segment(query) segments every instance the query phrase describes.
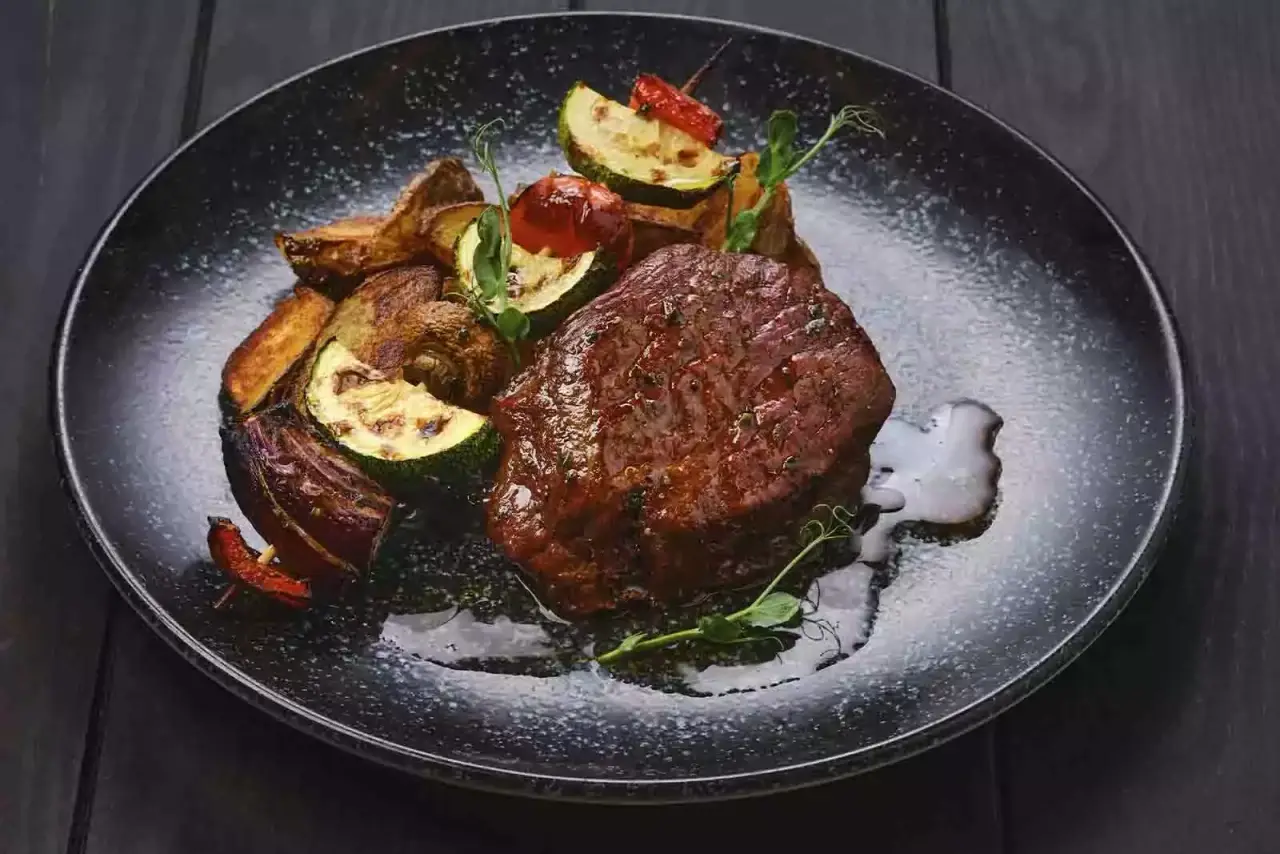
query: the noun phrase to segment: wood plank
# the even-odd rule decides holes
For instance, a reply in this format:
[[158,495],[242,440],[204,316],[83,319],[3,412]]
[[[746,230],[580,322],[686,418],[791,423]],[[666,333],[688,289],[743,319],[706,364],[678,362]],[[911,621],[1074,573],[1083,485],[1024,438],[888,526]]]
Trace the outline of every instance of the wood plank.
[[284,0],[218,0],[200,114],[202,125],[277,82],[321,62],[382,41],[425,30],[497,17],[568,9],[568,0],[474,0],[446,3],[405,0],[365,3],[354,0],[331,0],[301,4]]
[[134,183],[176,143],[197,2],[193,0],[141,0],[124,5],[75,0],[43,3],[26,0],[6,4],[0,39],[0,245],[0,288],[5,304],[0,316],[0,385],[6,404],[0,411],[0,507],[0,734],[0,852],[66,851],[89,722],[110,587],[79,538],[58,483],[48,425],[47,364],[56,317],[77,264],[102,222]]
[[89,852],[216,854],[229,851],[386,852],[543,851],[569,854],[597,852],[605,839],[610,852],[705,850],[708,845],[747,851],[795,844],[798,823],[809,833],[826,832],[894,852],[996,851],[998,834],[986,786],[987,764],[973,761],[974,750],[963,739],[881,772],[811,790],[744,802],[646,809],[641,817],[630,807],[598,807],[518,799],[428,784],[357,760],[274,721],[211,683],[127,614],[120,624],[117,665],[114,669],[111,736],[106,740]]
[[1273,146],[1280,129],[1280,7],[1266,2],[1219,4],[1154,0],[1006,0],[998,3],[951,3],[953,85],[1041,141],[1087,181],[1130,228],[1168,290],[1188,344],[1199,409],[1192,495],[1172,546],[1133,606],[1079,663],[1001,722],[1000,737],[1012,850],[1044,852],[1273,851],[1280,836],[1280,741],[1275,712],[1280,702],[1280,579],[1274,571],[1280,531],[1280,458],[1269,448],[1280,413],[1274,382],[1280,371],[1275,329],[1280,328],[1279,245],[1280,183]]
[[433,851],[445,854],[481,850],[483,830],[452,829],[428,791],[406,777],[361,762],[273,720],[211,682],[163,644],[132,613],[122,614],[112,681],[112,698],[87,851],[137,854],[267,852]]
[[845,0],[841,2],[826,0],[802,0],[783,4],[772,0],[659,0],[642,3],[631,0],[585,0],[581,8],[592,10],[661,12],[718,18],[775,28],[857,51],[932,79],[937,79],[932,0],[896,0],[892,2],[877,0]]

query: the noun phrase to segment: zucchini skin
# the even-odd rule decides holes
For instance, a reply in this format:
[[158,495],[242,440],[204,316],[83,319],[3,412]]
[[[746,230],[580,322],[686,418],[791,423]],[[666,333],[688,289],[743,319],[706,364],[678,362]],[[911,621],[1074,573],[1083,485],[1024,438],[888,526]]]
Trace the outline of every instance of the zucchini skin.
[[611,254],[598,249],[596,255],[587,271],[576,285],[550,305],[528,313],[530,321],[530,338],[539,339],[547,336],[576,311],[609,288],[617,278],[617,263]]
[[439,484],[459,484],[481,477],[496,459],[501,445],[501,438],[491,423],[486,422],[484,426],[461,443],[438,454],[415,459],[387,460],[359,453],[339,444],[342,452],[374,480],[393,494],[412,496]]
[[[552,304],[533,310],[525,310],[517,298],[510,303],[525,312],[530,322],[529,339],[536,340],[547,336],[577,310],[608,289],[619,278],[616,258],[610,253],[597,248],[592,264],[575,285]],[[474,221],[459,236],[455,243],[455,268],[461,277],[463,270],[471,270],[467,260],[461,256],[463,239],[474,225]],[[456,288],[464,287],[460,282],[455,282]]]
[[569,126],[567,111],[568,102],[580,84],[576,82],[562,102],[558,118],[558,141],[567,161],[573,170],[584,177],[605,185],[628,201],[660,207],[688,209],[706,198],[739,170],[737,162],[717,181],[697,190],[682,190],[647,182],[624,175],[609,169],[589,156],[577,143]]
[[[456,444],[422,456],[391,459],[373,453],[365,446],[355,447],[323,417],[319,402],[319,391],[333,374],[321,374],[321,367],[328,364],[322,352],[314,362],[303,395],[303,409],[315,427],[333,447],[353,465],[392,494],[417,493],[430,484],[464,481],[483,469],[497,454],[501,440],[488,419],[480,415],[431,397],[452,413],[462,413],[475,420],[476,427]],[[405,385],[405,381],[397,377],[383,382]],[[341,342],[329,342],[326,347],[342,347]],[[399,414],[403,425],[404,414],[402,410]],[[426,391],[414,392],[430,396]]]

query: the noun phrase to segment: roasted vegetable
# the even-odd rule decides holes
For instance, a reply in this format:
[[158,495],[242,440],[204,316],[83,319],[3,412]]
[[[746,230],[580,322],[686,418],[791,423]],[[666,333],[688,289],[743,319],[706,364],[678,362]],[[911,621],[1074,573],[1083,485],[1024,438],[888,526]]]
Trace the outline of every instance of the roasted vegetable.
[[435,208],[459,203],[483,201],[483,193],[458,158],[442,158],[433,161],[406,186],[387,217],[358,216],[299,232],[276,234],[276,244],[301,280],[311,283],[323,283],[339,294],[349,288],[359,277],[381,270],[426,259],[432,256],[429,227]]
[[643,117],[624,105],[611,100],[578,82],[565,97],[559,116],[559,141],[569,163],[579,173],[594,181],[604,184],[629,201],[676,208],[689,208],[710,193],[738,169],[736,160],[714,151],[698,139],[665,123]]
[[431,161],[424,170],[413,177],[399,195],[378,236],[380,241],[389,245],[398,245],[412,250],[417,258],[428,249],[425,240],[432,214],[437,208],[471,202],[484,202],[483,193],[467,169],[458,158],[448,157]]
[[634,225],[639,222],[664,226],[686,231],[695,230],[706,209],[721,195],[728,192],[728,185],[719,188],[708,198],[689,208],[673,208],[651,205],[646,205],[628,201],[626,205],[627,215]]
[[675,209],[629,203],[625,206],[631,222],[634,236],[632,263],[637,263],[651,253],[666,246],[687,243],[702,243],[702,237],[696,229],[698,218],[709,202],[704,201],[690,209]]
[[484,416],[446,403],[423,387],[406,381],[400,373],[383,372],[360,361],[339,340],[326,343],[315,363],[305,397],[307,411],[326,432],[371,475],[383,482],[412,490],[428,478],[451,480],[473,474],[497,454],[498,436]]
[[465,229],[489,206],[482,202],[467,202],[433,209],[426,224],[429,247],[433,260],[450,269],[454,268],[457,240]]
[[[725,241],[728,219],[731,214],[751,208],[761,197],[763,190],[756,176],[760,156],[752,151],[739,156],[741,169],[731,186],[717,191],[701,208],[694,227],[699,232],[703,245],[719,249]],[[817,268],[817,264],[811,253],[804,252],[795,233],[790,194],[787,184],[781,184],[775,189],[773,197],[761,214],[755,237],[750,248],[751,252],[787,262]]]
[[810,267],[820,272],[820,264],[814,252],[804,240],[797,235],[793,244],[780,260],[792,266]]
[[494,330],[478,321],[466,306],[454,302],[442,301],[433,304],[426,315],[426,322],[412,349],[410,361],[404,365],[404,375],[412,382],[420,384],[436,396],[449,403],[479,411],[487,411],[492,398],[506,383],[512,372],[511,355]]
[[691,229],[669,224],[665,224],[633,219],[634,243],[632,263],[637,263],[653,252],[670,245],[701,242],[698,233]]
[[656,119],[682,131],[710,147],[715,145],[721,132],[723,123],[719,115],[686,92],[655,75],[642,73],[635,81],[628,107],[641,115]]
[[237,526],[228,519],[220,517],[209,517],[208,547],[213,563],[231,577],[233,586],[218,604],[225,602],[237,585],[245,585],[291,607],[304,608],[311,603],[311,584],[304,578],[296,577],[274,561],[275,551],[273,547],[262,554],[248,546]]
[[401,254],[392,247],[378,247],[376,241],[378,232],[384,222],[382,217],[363,215],[343,219],[299,232],[275,234],[275,243],[301,281],[320,285],[331,279],[349,279],[374,269],[403,260]]
[[[617,278],[618,268],[611,255],[602,248],[568,257],[554,257],[549,254],[534,254],[513,243],[507,293],[509,304],[528,316],[530,324],[529,335],[535,338],[546,335],[574,311],[602,292]],[[478,224],[472,223],[458,241],[456,268],[458,289],[477,288],[473,266],[476,249],[480,242]]]
[[483,410],[509,377],[512,366],[509,352],[502,346],[494,331],[478,322],[465,306],[441,300],[441,275],[435,268],[411,267],[386,271],[368,278],[340,304],[320,336],[315,350],[302,373],[300,387],[308,383],[318,351],[330,341],[339,340],[358,360],[388,375],[407,370],[433,393],[453,404]]
[[623,199],[603,185],[575,175],[551,174],[525,188],[511,205],[510,216],[512,239],[516,245],[535,255],[545,250],[559,258],[568,258],[599,249],[609,252],[621,270],[630,264],[633,240],[633,232]]
[[[636,234],[635,261],[665,245],[692,242],[719,249],[724,243],[728,218],[732,213],[748,209],[756,203],[763,191],[756,174],[760,156],[752,151],[739,156],[740,171],[731,184],[723,185],[707,198],[691,208],[677,209],[627,202],[627,212]],[[776,189],[773,197],[761,216],[751,251],[795,265],[819,268],[812,253],[795,234],[789,190],[784,183]]]
[[290,407],[275,407],[257,413],[224,431],[224,459],[235,499],[255,529],[274,548],[282,565],[304,577],[332,581],[360,574],[370,566],[390,524],[393,502],[389,495],[355,465],[305,426]]
[[277,304],[271,313],[232,353],[224,365],[222,373],[222,388],[233,409],[240,414],[248,413],[258,407],[267,397],[269,393],[307,352],[334,311],[334,302],[310,288],[298,287],[291,295]]
[[414,266],[384,271],[368,277],[348,297],[341,301],[329,322],[318,337],[320,345],[337,338],[363,361],[382,370],[397,370],[411,359],[414,346],[428,325],[428,317],[442,292],[443,277],[434,267]]

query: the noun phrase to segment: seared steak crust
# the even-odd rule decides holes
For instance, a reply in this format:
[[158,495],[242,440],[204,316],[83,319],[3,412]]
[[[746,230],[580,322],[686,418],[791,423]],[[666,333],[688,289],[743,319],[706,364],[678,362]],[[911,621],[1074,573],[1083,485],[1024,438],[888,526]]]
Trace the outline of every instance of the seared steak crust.
[[573,315],[539,347],[532,363],[494,404],[493,419],[505,442],[501,467],[488,503],[489,534],[509,555],[537,578],[554,608],[575,616],[636,600],[668,601],[775,571],[795,548],[798,528],[814,504],[826,501],[855,502],[868,473],[868,448],[892,407],[895,391],[874,347],[843,302],[823,287],[817,273],[752,255],[726,254],[691,244],[660,249],[628,271],[612,289]]

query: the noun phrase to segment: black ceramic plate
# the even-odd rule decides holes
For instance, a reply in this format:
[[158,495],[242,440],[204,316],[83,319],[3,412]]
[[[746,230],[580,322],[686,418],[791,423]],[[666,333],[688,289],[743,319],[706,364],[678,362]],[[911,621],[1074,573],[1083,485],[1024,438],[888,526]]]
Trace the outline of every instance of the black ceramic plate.
[[[362,755],[423,774],[516,791],[577,796],[684,798],[757,792],[860,771],[927,747],[988,719],[1040,685],[1098,634],[1131,596],[1154,557],[1179,487],[1187,440],[1183,376],[1172,320],[1150,272],[1116,222],[1081,185],[1028,140],[976,108],[912,75],[817,43],[699,20],[595,15],[508,20],[405,39],[331,63],[268,92],[209,127],[149,176],[104,229],[69,297],[56,349],[56,423],[67,484],[108,572],[127,598],[160,634],[221,684],[285,720]],[[538,622],[526,596],[478,533],[477,507],[444,519],[422,512],[388,553],[377,579],[341,607],[292,620],[243,608],[216,612],[210,607],[223,583],[206,562],[205,515],[239,517],[220,460],[218,388],[222,360],[293,282],[271,234],[387,206],[404,180],[433,155],[466,153],[470,131],[493,116],[508,120],[498,156],[509,186],[563,166],[555,140],[556,104],[577,78],[621,97],[641,69],[680,79],[731,32],[739,38],[700,94],[726,117],[729,147],[757,147],[769,111],[786,105],[802,115],[802,136],[812,136],[841,103],[873,104],[884,118],[885,140],[845,133],[793,182],[798,228],[822,260],[827,284],[849,303],[878,346],[899,391],[898,415],[919,420],[948,399],[977,398],[1006,420],[995,446],[1004,464],[999,507],[983,535],[955,544],[910,540],[881,591],[869,641],[833,665],[762,690],[701,696],[618,680],[552,659],[506,667],[474,661],[468,648],[539,648],[564,630]],[[481,579],[488,600],[451,626],[443,643],[432,632],[467,578]]]

